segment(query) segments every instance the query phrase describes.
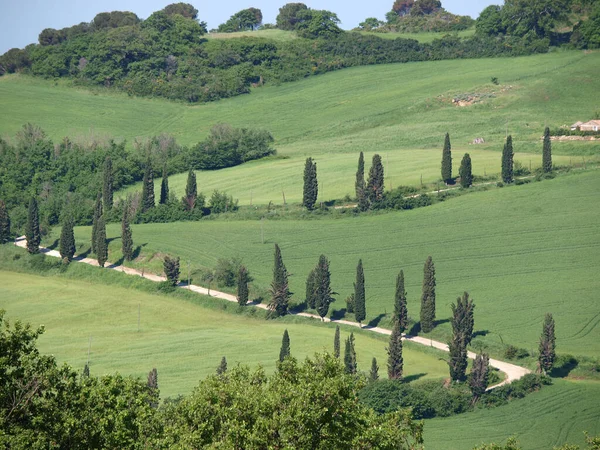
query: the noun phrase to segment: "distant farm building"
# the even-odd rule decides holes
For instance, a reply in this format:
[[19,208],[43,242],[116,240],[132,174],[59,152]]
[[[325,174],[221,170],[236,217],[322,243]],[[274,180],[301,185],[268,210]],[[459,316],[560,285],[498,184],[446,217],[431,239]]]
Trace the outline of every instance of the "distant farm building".
[[589,131],[593,131],[596,132],[600,131],[600,120],[592,120],[585,123],[579,121],[574,124],[571,126],[571,130]]

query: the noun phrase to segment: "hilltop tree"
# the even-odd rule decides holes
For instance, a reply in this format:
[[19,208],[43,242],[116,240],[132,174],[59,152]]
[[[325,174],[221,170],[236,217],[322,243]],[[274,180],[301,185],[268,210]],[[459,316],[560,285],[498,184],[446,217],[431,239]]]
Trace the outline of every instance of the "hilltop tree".
[[169,190],[168,177],[167,166],[165,165],[162,172],[161,186],[159,204],[164,204],[168,203],[169,199]]
[[502,154],[502,179],[504,183],[513,183],[513,161],[514,157],[512,141],[512,137],[513,136],[509,135],[504,146]]
[[367,196],[371,205],[372,206],[376,205],[383,199],[384,187],[384,171],[380,155],[376,154],[373,157],[366,188],[367,192]]
[[104,164],[103,177],[103,190],[102,188],[103,204],[106,211],[110,210],[113,206],[113,176],[112,161],[110,157],[107,157]]
[[449,133],[446,133],[445,138],[443,149],[441,165],[441,176],[443,181],[448,184],[452,181],[452,168],[451,145],[450,140]]
[[421,330],[426,333],[432,331],[435,325],[436,309],[436,296],[435,289],[436,285],[434,264],[431,256],[429,256],[424,266],[424,276],[422,288],[420,319]]
[[96,254],[99,266],[103,268],[108,258],[108,246],[106,234],[106,228],[105,223],[104,216],[101,216],[98,220],[97,224],[96,239]]
[[394,321],[397,321],[399,325],[400,331],[403,332],[407,329],[408,323],[407,300],[407,294],[404,287],[405,286],[403,269],[397,275],[396,286],[394,308]]
[[187,211],[191,211],[195,208],[197,197],[197,184],[195,172],[190,168],[188,174],[185,191],[185,196],[183,199],[183,205]]
[[373,357],[370,371],[369,376],[369,381],[373,382],[378,380],[379,378],[379,373],[378,375],[379,368],[376,357]]
[[284,30],[295,30],[298,23],[301,21],[302,13],[308,10],[308,8],[305,4],[301,3],[287,3],[279,9],[279,13],[276,18],[276,22],[277,28]]
[[122,251],[123,256],[126,261],[131,261],[133,258],[133,247],[132,232],[129,221],[128,216],[128,209],[125,205],[123,212],[121,227],[121,231]]
[[318,191],[317,170],[316,163],[310,157],[306,159],[304,174],[303,197],[303,206],[309,210],[313,209],[318,197]]
[[0,200],[0,244],[4,244],[10,241],[11,235],[11,223],[10,219],[6,205],[4,201]]
[[386,350],[388,354],[388,378],[393,380],[402,378],[403,370],[403,352],[402,333],[400,329],[399,322],[395,320],[390,338],[389,345]]
[[416,0],[411,10],[410,14],[414,16],[419,16],[432,14],[441,9],[441,0]]
[[551,370],[553,366],[555,358],[555,323],[552,314],[546,313],[544,320],[542,334],[541,334],[539,346],[539,355],[538,359],[540,371],[544,373],[544,374]]
[[197,19],[198,11],[195,7],[188,3],[178,2],[180,3],[175,3],[167,5],[162,11],[167,15],[172,15],[177,14],[187,18]]
[[489,356],[485,353],[477,355],[474,361],[470,375],[468,384],[473,396],[473,402],[475,403],[485,392],[488,386],[489,362]]
[[216,370],[217,375],[222,375],[226,373],[227,369],[227,361],[225,356],[223,356],[219,365]]
[[354,310],[355,318],[358,322],[360,327],[362,321],[366,318],[365,291],[365,285],[364,272],[362,263],[362,259],[360,259],[357,266],[356,275],[356,281],[354,284]]
[[340,356],[340,330],[339,325],[336,325],[336,328],[334,338],[334,356],[337,358],[341,357]]
[[72,260],[76,250],[76,246],[75,241],[73,227],[73,221],[71,217],[66,217],[63,221],[60,238],[59,250],[61,258],[65,259],[70,262]]
[[240,306],[244,306],[248,303],[249,293],[248,285],[250,278],[247,268],[241,264],[238,271],[237,282],[237,301]]
[[39,248],[41,240],[41,235],[39,225],[39,213],[37,200],[33,197],[32,197],[29,204],[28,215],[25,234],[27,243],[27,249],[30,254],[35,254],[39,253]]
[[397,15],[401,16],[405,16],[409,14],[415,2],[414,0],[395,0],[395,1],[392,7],[392,11],[394,11]]
[[450,360],[449,358],[450,375],[453,381],[462,381],[466,380],[467,359],[467,346],[471,341],[474,323],[473,315],[474,305],[467,292],[464,293],[462,297],[457,298],[456,304],[451,304],[452,314],[451,323],[453,332],[451,341],[449,343]]
[[277,317],[287,314],[289,298],[292,294],[289,290],[287,270],[283,262],[281,252],[279,246],[275,244],[274,260],[273,279],[270,291],[271,297],[271,301],[269,305],[269,311],[272,316]]
[[315,282],[316,288],[316,299],[315,306],[318,313],[322,320],[327,314],[329,309],[329,305],[336,300],[332,296],[334,293],[330,286],[330,279],[329,262],[325,256],[321,254],[316,270]]
[[548,127],[546,127],[544,132],[543,149],[543,159],[542,164],[543,172],[548,173],[552,171],[552,161],[551,148],[550,131]]
[[91,250],[93,254],[97,254],[96,241],[97,243],[97,238],[98,222],[103,213],[102,197],[101,193],[98,193],[95,204],[93,212],[92,228],[91,245]]
[[163,262],[163,267],[165,275],[167,279],[167,282],[173,286],[177,286],[179,281],[180,273],[180,257],[174,258],[170,258],[169,256],[165,256]]
[[316,309],[317,290],[316,269],[313,269],[309,274],[306,281],[306,291],[305,296],[306,294],[305,300],[308,307],[312,309]]
[[459,175],[461,180],[461,186],[464,188],[469,188],[472,184],[473,180],[471,159],[469,154],[465,153],[463,157],[459,171]]
[[280,349],[279,358],[279,362],[283,362],[286,357],[290,356],[290,341],[289,334],[287,329],[285,329],[283,334],[281,347]]
[[355,346],[355,340],[352,332],[345,342],[345,347],[344,364],[346,373],[350,374],[354,374],[358,371],[357,364]]
[[152,166],[150,158],[148,158],[145,166],[145,170],[143,178],[142,193],[141,204],[142,212],[145,212],[155,207],[154,184],[153,177],[153,173]]

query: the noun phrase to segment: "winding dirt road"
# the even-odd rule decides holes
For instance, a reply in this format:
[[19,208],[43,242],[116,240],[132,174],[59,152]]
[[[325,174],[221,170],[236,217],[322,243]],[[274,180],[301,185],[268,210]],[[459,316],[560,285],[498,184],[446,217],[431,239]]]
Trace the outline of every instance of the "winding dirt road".
[[[506,374],[505,380],[487,389],[487,391],[519,379],[532,371],[522,367],[498,360],[490,359],[489,362],[491,366]],[[201,294],[206,295],[228,301],[237,303],[237,298],[233,295],[199,286],[180,283],[179,287]],[[156,282],[166,281],[166,277],[159,275],[147,273],[120,265],[106,263],[105,268],[122,272],[131,275],[137,275]],[[418,336],[403,335],[404,340],[431,347],[447,352],[449,351],[447,344],[441,342]],[[370,327],[366,326],[361,329],[384,335],[391,335],[391,330],[379,327]],[[360,323],[344,320],[332,320],[324,317],[323,321],[346,325],[360,328]],[[94,266],[98,266],[97,260],[89,258],[75,257],[73,261],[80,262]],[[40,252],[48,256],[60,258],[60,254],[58,251],[40,247]],[[299,313],[290,313],[299,316],[314,319],[321,320],[321,317],[315,314],[301,312]],[[15,240],[15,245],[19,247],[26,248],[26,240],[24,235]],[[268,306],[260,303],[250,303],[247,305],[267,310]],[[473,360],[477,354],[472,352],[468,352],[468,357]]]

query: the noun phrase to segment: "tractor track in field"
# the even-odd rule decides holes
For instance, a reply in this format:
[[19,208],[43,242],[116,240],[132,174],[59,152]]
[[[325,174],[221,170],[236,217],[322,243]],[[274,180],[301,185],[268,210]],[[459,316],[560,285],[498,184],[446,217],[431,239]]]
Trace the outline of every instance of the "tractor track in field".
[[[519,379],[525,375],[531,373],[529,369],[502,361],[490,358],[489,365],[504,373],[506,377],[503,381],[488,388],[490,390]],[[322,318],[318,315],[304,312],[290,313],[288,314],[312,319],[360,328],[364,330],[383,335],[391,335],[391,330],[379,327],[362,326],[358,323],[346,320],[332,320],[328,318]],[[200,294],[232,302],[237,302],[236,296],[226,293],[196,285],[188,285],[184,283],[179,283],[178,287]],[[130,275],[139,276],[155,282],[166,281],[166,277],[114,264],[107,263],[105,268],[115,270]],[[448,344],[423,337],[403,334],[403,340],[434,348],[448,352]],[[75,256],[72,262],[78,262],[98,267],[98,263],[95,259]],[[40,247],[40,253],[49,256],[58,258],[62,257],[58,251]],[[14,244],[19,247],[26,248],[26,239],[24,235],[15,240]],[[268,310],[268,306],[261,303],[249,302],[248,305],[262,309]],[[477,356],[474,352],[468,351],[468,358],[473,359]]]

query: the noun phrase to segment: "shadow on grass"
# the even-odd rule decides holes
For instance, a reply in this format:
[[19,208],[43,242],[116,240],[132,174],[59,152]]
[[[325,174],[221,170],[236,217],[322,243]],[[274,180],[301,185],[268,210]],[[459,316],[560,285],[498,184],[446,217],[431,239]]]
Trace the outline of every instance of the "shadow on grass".
[[302,302],[293,306],[290,310],[291,313],[294,314],[306,311],[308,308],[308,306],[306,302]]
[[403,380],[405,383],[409,383],[417,380],[427,375],[426,373],[417,373],[419,374],[415,374],[409,375],[403,378]]
[[58,247],[59,243],[59,239],[56,239],[52,244],[47,246],[46,248],[51,249],[49,250],[54,250]]
[[142,248],[146,246],[147,244],[148,243],[143,243],[145,244],[138,245],[133,252],[132,257],[133,255],[133,259],[137,259],[140,256]]
[[88,247],[85,251],[78,253],[76,258],[73,259],[80,259],[87,258],[90,254],[91,256],[91,247]]
[[475,338],[481,336],[483,337],[488,335],[491,332],[488,330],[477,330],[479,331],[475,331],[472,335],[472,338]]
[[434,321],[434,327],[436,327],[443,324],[451,322],[449,318],[446,319],[443,319]]
[[372,328],[377,327],[383,318],[386,317],[386,314],[379,314],[378,316],[374,318],[366,325],[368,328]]
[[411,327],[406,333],[407,335],[412,336],[416,336],[421,331],[421,327],[420,322],[415,322]]
[[553,368],[549,373],[551,377],[558,378],[564,378],[568,376],[572,370],[578,367],[579,363],[575,357],[571,355],[562,355],[557,358]]
[[334,321],[344,319],[347,311],[346,308],[344,308],[337,310],[333,310],[330,316],[330,319]]

